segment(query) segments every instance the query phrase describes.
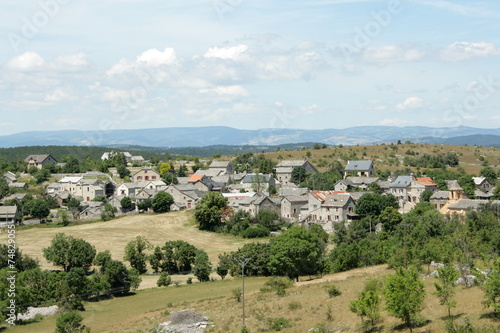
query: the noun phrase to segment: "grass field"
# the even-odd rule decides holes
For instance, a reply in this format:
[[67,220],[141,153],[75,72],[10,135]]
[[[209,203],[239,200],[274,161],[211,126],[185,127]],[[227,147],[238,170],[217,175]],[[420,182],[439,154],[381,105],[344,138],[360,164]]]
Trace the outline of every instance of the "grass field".
[[[23,253],[39,259],[43,269],[61,269],[48,263],[43,256],[42,249],[49,246],[51,241],[57,233],[63,232],[68,235],[84,239],[96,247],[97,252],[110,250],[113,258],[122,261],[126,244],[137,236],[145,236],[154,246],[158,245],[163,246],[167,240],[184,240],[206,251],[212,263],[216,264],[219,261],[217,257],[219,253],[234,251],[249,241],[233,236],[199,231],[194,223],[193,211],[186,210],[182,211],[156,215],[142,214],[118,218],[107,222],[99,222],[65,227],[43,228],[33,228],[26,230],[18,230],[16,236],[16,245],[21,249]],[[0,241],[5,243],[7,236],[4,230],[0,230]]]
[[[168,312],[194,308],[196,312],[208,317],[214,324],[206,332],[220,333],[239,332],[241,320],[241,305],[232,296],[232,290],[241,286],[241,280],[237,278],[189,285],[171,286],[167,288],[155,288],[157,276],[143,276],[142,288],[133,295],[95,302],[85,303],[86,311],[82,313],[84,324],[91,328],[91,332],[146,332],[168,319]],[[246,278],[246,322],[251,332],[269,332],[269,319],[284,317],[291,323],[291,327],[283,328],[282,332],[305,332],[321,323],[335,332],[360,332],[360,319],[348,310],[350,301],[356,298],[367,279],[374,278],[382,279],[393,271],[382,265],[329,275],[310,280],[306,277],[288,290],[286,296],[280,297],[273,293],[263,293],[259,290],[269,278]],[[42,258],[41,249],[47,246],[55,234],[63,231],[71,236],[83,238],[95,245],[98,251],[109,249],[115,258],[122,259],[125,244],[137,235],[144,235],[154,244],[161,244],[168,240],[183,239],[208,252],[211,260],[215,265],[218,253],[235,250],[246,242],[242,239],[198,231],[192,222],[192,212],[185,211],[156,215],[139,215],[121,218],[112,221],[93,223],[62,228],[36,228],[18,231],[17,242],[22,251],[41,260],[43,268],[53,268]],[[479,287],[467,288],[459,287],[456,296],[458,307],[452,310],[460,323],[467,316],[476,327],[492,326],[500,331],[500,324],[489,316],[489,310],[482,307],[483,293]],[[426,321],[424,325],[413,332],[444,332],[446,310],[432,294],[434,278],[422,276],[427,292],[422,318]],[[55,327],[55,317],[47,317],[40,322],[8,328],[8,332],[53,332]],[[383,320],[378,327],[377,332],[409,331],[400,325],[400,321],[383,312]],[[341,290],[343,295],[330,299],[324,289],[333,283]],[[173,280],[184,282],[188,276],[173,276]],[[1,234],[0,240],[5,242],[5,234]]]
[[[281,332],[300,333],[322,324],[334,332],[361,332],[359,318],[349,310],[350,301],[356,298],[367,279],[376,278],[381,279],[394,272],[382,265],[324,276],[320,279],[299,282],[289,289],[284,297],[279,297],[274,293],[263,293],[259,291],[268,278],[245,278],[245,303],[246,323],[251,332],[270,332],[268,320],[281,317],[286,318],[291,323],[291,327],[282,329]],[[220,333],[239,332],[241,321],[241,304],[234,299],[231,291],[241,285],[241,280],[237,279],[219,281],[140,291],[134,295],[86,304],[86,311],[82,313],[85,325],[91,328],[91,332],[148,332],[160,323],[168,320],[168,312],[189,309],[208,317],[214,325],[205,332]],[[500,323],[488,317],[489,311],[482,307],[483,294],[479,287],[467,288],[457,287],[457,306],[451,312],[461,324],[464,318],[468,317],[475,327],[493,327],[500,331]],[[434,278],[422,277],[425,284],[427,293],[421,317],[426,324],[413,332],[444,332],[445,324],[446,308],[440,305],[436,297],[432,295]],[[37,323],[10,328],[9,332],[21,333],[34,332],[53,332],[55,325],[55,317],[48,317]],[[389,316],[386,312],[382,311],[383,320],[377,327],[377,332],[409,332],[407,328],[402,327],[400,320]],[[330,299],[324,288],[334,283],[343,292],[340,296]]]

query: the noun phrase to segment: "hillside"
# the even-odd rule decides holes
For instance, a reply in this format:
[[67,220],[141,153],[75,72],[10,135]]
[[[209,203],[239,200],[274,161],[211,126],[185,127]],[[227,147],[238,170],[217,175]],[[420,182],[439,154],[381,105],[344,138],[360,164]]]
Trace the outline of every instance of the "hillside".
[[[382,144],[378,145],[342,147],[333,147],[322,149],[313,149],[309,148],[292,151],[281,151],[265,153],[265,156],[277,162],[281,159],[287,160],[300,159],[306,158],[321,171],[327,170],[332,161],[339,160],[344,164],[349,160],[360,160],[362,159],[373,160],[377,169],[394,171],[400,169],[407,169],[402,163],[405,157],[417,157],[425,154],[434,155],[445,154],[449,152],[453,152],[459,155],[460,166],[468,173],[473,174],[478,174],[483,167],[488,164],[495,168],[500,168],[500,148],[477,146],[464,146],[432,144],[415,144],[388,145]],[[414,172],[418,171],[417,168],[410,168]]]
[[[143,285],[151,289],[140,290],[134,294],[85,304],[86,310],[81,313],[84,318],[84,324],[91,328],[92,332],[147,332],[162,322],[167,321],[169,312],[195,308],[197,312],[211,319],[214,325],[206,331],[215,333],[238,332],[240,323],[240,305],[233,297],[233,290],[241,286],[241,280],[229,278],[223,281],[216,275],[212,275],[217,281],[188,285],[184,283],[189,275],[173,276],[173,280],[181,283],[179,287],[154,288],[157,275],[143,275]],[[246,313],[247,323],[251,332],[261,332],[272,331],[268,322],[281,317],[290,322],[290,327],[281,329],[283,332],[300,333],[322,324],[335,331],[356,332],[360,330],[359,319],[349,311],[350,301],[354,300],[368,279],[381,279],[395,272],[384,265],[377,265],[319,277],[305,276],[281,298],[273,292],[263,293],[259,290],[269,278],[263,277],[245,279],[246,293]],[[120,218],[106,222],[100,222],[64,227],[39,227],[16,231],[16,243],[24,253],[40,259],[43,268],[54,268],[42,258],[42,249],[47,246],[56,233],[61,232],[86,240],[95,245],[98,251],[109,249],[114,258],[122,259],[125,244],[138,235],[143,235],[155,245],[159,245],[168,240],[183,239],[206,251],[212,263],[217,263],[217,254],[235,250],[250,241],[236,237],[199,231],[192,221],[192,210],[155,215],[138,215]],[[468,317],[475,327],[494,326],[498,329],[498,324],[490,314],[490,310],[483,308],[484,293],[480,287],[465,288],[460,286],[457,290],[457,307],[451,310],[459,322]],[[435,332],[444,332],[446,308],[440,305],[436,296],[432,295],[434,278],[419,275],[425,285],[426,295],[422,313],[423,325],[416,332],[430,331]],[[10,328],[11,332],[53,332],[56,318],[50,317],[39,322]],[[383,320],[375,331],[381,332],[406,331],[399,320],[382,311]],[[329,298],[325,289],[333,283],[338,287],[342,294],[334,298]],[[8,236],[4,231],[0,236],[3,243]]]
[[95,131],[83,131],[75,130],[26,132],[0,136],[0,147],[11,147],[41,145],[66,145],[89,146],[134,145],[157,147],[198,147],[214,145],[274,145],[307,142],[317,142],[332,145],[341,144],[345,145],[370,144],[382,142],[391,142],[411,140],[428,137],[448,138],[472,135],[500,135],[500,129],[484,129],[468,127],[435,128],[418,126],[408,127],[384,126],[363,126],[340,129],[332,129],[312,130],[273,128],[253,130],[244,130],[221,126],[212,127],[181,127],[121,130]]

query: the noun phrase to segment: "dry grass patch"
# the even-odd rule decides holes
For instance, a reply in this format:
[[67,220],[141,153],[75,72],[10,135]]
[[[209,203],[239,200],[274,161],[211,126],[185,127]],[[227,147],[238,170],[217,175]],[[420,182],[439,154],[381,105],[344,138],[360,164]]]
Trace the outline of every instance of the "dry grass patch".
[[[137,236],[144,236],[154,245],[163,246],[167,240],[183,240],[192,244],[198,248],[204,249],[214,265],[218,262],[218,253],[234,251],[245,244],[252,241],[228,235],[199,231],[195,225],[192,210],[188,211],[172,212],[158,215],[142,214],[118,218],[110,221],[78,225],[61,228],[34,228],[26,230],[18,230],[16,239],[18,247],[26,254],[39,259],[43,269],[58,269],[44,259],[42,249],[49,246],[51,241],[57,233],[63,232],[68,235],[84,239],[96,247],[97,252],[109,250],[115,260],[123,260],[124,250],[126,244]],[[1,233],[0,241],[6,241],[7,233]]]

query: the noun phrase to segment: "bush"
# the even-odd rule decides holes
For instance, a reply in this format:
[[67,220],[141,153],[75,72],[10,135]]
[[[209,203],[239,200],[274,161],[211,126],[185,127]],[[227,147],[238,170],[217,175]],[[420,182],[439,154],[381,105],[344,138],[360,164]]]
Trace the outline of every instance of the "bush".
[[269,236],[270,232],[268,228],[261,226],[255,226],[257,227],[252,227],[248,228],[242,232],[241,231],[241,236],[244,238],[258,238],[265,237]]
[[339,290],[337,286],[333,285],[326,287],[326,289],[328,294],[330,298],[334,297],[339,296],[341,295],[341,291]]
[[172,282],[171,278],[167,272],[162,272],[157,282],[158,287],[165,286],[165,287],[169,286]]
[[233,289],[232,291],[233,297],[237,302],[241,302],[242,294],[242,289],[238,287],[238,288]]
[[186,280],[186,284],[192,284],[192,277],[190,277]]
[[292,286],[293,282],[290,278],[286,277],[272,277],[271,279],[266,282],[263,288],[261,288],[261,292],[276,291],[277,296],[285,296],[286,294],[286,289]]
[[57,317],[56,322],[56,326],[55,333],[65,333],[82,332],[85,330],[85,326],[80,323],[83,319],[81,315],[76,311],[70,311],[61,314]]
[[288,305],[288,308],[291,310],[301,309],[302,307],[301,303],[296,301],[292,302],[291,301]]
[[270,330],[275,331],[280,331],[284,328],[287,328],[292,326],[289,320],[285,318],[281,317],[277,318],[268,318],[268,322]]

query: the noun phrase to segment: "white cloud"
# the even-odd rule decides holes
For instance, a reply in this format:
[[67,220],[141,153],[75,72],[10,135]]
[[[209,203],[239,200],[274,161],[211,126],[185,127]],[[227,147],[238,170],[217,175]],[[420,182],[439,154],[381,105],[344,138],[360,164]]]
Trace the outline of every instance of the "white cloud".
[[364,60],[370,62],[380,63],[399,62],[403,62],[420,60],[424,57],[426,53],[422,51],[415,49],[406,49],[402,47],[393,45],[384,46],[376,48],[372,47],[365,49],[363,56]]
[[235,60],[239,58],[248,48],[248,46],[243,44],[241,45],[230,47],[211,47],[204,55],[205,58],[211,58],[230,59]]
[[375,107],[374,106],[374,110],[379,111],[383,111],[387,109],[387,106],[385,105],[379,105]]
[[80,71],[88,69],[90,63],[86,54],[84,53],[78,53],[76,54],[61,56],[55,58],[52,64],[53,68],[60,71]]
[[200,93],[214,93],[220,95],[244,96],[248,96],[249,94],[242,86],[238,85],[232,85],[230,86],[217,86],[216,88],[208,89],[202,89],[201,88]]
[[144,52],[137,57],[137,62],[143,62],[153,67],[156,67],[160,65],[169,65],[174,64],[177,60],[176,53],[173,48],[166,48],[163,52],[156,49],[150,49]]
[[411,110],[422,108],[423,104],[423,100],[418,97],[410,97],[401,103],[397,104],[396,109],[400,111]]
[[493,43],[483,42],[456,42],[447,46],[441,50],[440,54],[440,58],[445,61],[462,61],[474,58],[480,58],[492,56],[500,55],[500,50],[496,48]]
[[45,101],[50,102],[57,103],[63,101],[74,101],[78,99],[76,96],[70,93],[60,86],[53,91],[49,93],[45,96]]
[[6,67],[11,70],[18,71],[32,71],[41,70],[46,64],[45,60],[36,52],[27,52],[13,58],[8,62],[7,61]]

